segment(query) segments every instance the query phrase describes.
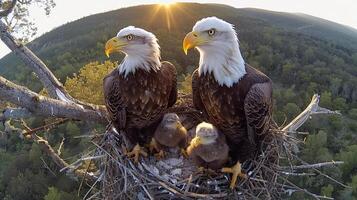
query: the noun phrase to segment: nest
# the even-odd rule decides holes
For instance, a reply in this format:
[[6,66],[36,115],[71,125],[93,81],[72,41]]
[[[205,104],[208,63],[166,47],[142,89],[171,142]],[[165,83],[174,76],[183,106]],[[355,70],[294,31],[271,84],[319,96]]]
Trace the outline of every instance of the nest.
[[[218,172],[203,173],[198,171],[196,166],[189,159],[183,158],[178,149],[170,149],[168,153],[163,160],[158,160],[153,156],[142,158],[139,163],[135,163],[124,154],[124,147],[128,147],[128,143],[123,132],[118,132],[112,129],[106,131],[95,144],[97,148],[94,157],[99,158],[95,161],[100,170],[100,174],[95,182],[100,184],[100,189],[96,192],[92,192],[89,199],[201,199],[279,199],[300,191],[311,195],[315,198],[319,196],[300,188],[289,180],[290,176],[302,175],[303,173],[296,173],[296,169],[292,166],[303,162],[298,157],[295,152],[297,146],[300,141],[286,133],[278,128],[272,128],[265,138],[261,149],[255,159],[245,161],[242,165],[242,171],[247,174],[247,179],[239,179],[235,188],[231,190],[229,186],[231,178],[229,174]],[[189,126],[194,127],[199,117],[192,109],[186,101],[175,108],[179,115],[186,120],[186,124],[190,121]],[[190,129],[189,134],[193,135],[194,128]]]

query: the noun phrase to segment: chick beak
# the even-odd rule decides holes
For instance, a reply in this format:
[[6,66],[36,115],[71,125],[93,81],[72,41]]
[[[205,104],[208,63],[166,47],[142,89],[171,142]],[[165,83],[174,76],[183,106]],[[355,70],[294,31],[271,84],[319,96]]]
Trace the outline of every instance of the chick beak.
[[200,42],[200,38],[196,32],[191,32],[189,33],[185,36],[185,37],[183,41],[183,50],[186,55],[187,55],[189,49],[193,48],[199,44]]

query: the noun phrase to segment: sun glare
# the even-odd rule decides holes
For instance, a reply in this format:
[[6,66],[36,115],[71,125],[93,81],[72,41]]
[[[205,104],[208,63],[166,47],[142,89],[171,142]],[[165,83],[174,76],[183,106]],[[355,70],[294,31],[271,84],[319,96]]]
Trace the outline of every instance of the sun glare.
[[178,8],[176,5],[174,10],[173,6],[176,4],[176,1],[170,0],[160,0],[155,2],[157,5],[152,14],[152,16],[150,20],[148,21],[153,22],[157,16],[158,13],[160,12],[164,12],[167,27],[170,32],[171,28],[174,24],[171,24],[175,22],[174,21],[173,13],[176,8]]
[[175,1],[169,0],[160,0],[159,3],[159,4],[168,8],[169,7],[175,4]]

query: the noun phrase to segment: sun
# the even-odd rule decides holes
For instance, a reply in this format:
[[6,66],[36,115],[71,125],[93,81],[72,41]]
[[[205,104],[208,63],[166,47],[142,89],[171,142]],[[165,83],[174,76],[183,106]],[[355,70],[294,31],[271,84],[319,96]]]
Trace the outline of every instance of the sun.
[[172,0],[159,0],[158,3],[163,6],[168,7],[169,7],[175,4],[176,2]]

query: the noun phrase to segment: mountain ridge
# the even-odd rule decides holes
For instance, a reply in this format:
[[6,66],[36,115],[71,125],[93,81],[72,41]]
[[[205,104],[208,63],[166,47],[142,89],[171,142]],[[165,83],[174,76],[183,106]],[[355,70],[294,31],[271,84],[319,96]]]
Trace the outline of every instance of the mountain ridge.
[[[273,29],[279,32],[279,30],[300,38],[299,34],[304,35],[303,40],[310,40],[311,37],[318,41],[322,41],[350,55],[357,51],[357,34],[345,28],[341,25],[318,18],[305,15],[303,17],[288,13],[272,11],[254,8],[235,8],[228,5],[218,4],[178,3],[168,9],[165,5],[160,7],[155,4],[134,6],[96,14],[84,17],[55,28],[32,41],[27,46],[35,52],[50,68],[63,81],[69,76],[77,72],[80,67],[89,62],[94,61],[104,61],[106,58],[103,52],[103,47],[107,39],[111,38],[122,28],[129,25],[133,25],[138,26],[153,32],[159,39],[160,44],[163,50],[162,55],[164,59],[175,60],[183,69],[192,63],[194,58],[186,58],[182,52],[181,45],[182,39],[187,32],[191,30],[196,21],[204,17],[213,16],[219,17],[235,25],[241,42],[252,40],[259,40],[258,35],[267,33]],[[23,63],[12,53],[0,59],[0,73],[11,79],[20,80],[20,82],[29,82],[28,78],[14,72],[26,71],[27,70]],[[169,14],[171,19],[171,23],[169,28],[166,19]],[[36,88],[40,88],[39,84]],[[167,42],[160,42],[163,40]]]

